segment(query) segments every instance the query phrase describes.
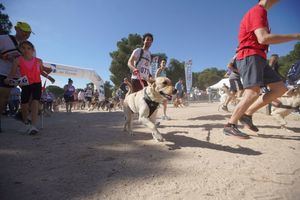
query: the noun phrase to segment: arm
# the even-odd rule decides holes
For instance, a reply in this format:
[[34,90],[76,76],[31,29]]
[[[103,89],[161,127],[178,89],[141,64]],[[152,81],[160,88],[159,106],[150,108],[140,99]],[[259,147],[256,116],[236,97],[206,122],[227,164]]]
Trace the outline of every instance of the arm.
[[259,28],[254,31],[254,32],[256,36],[259,43],[264,45],[271,44],[276,44],[283,43],[295,40],[300,40],[300,33],[294,34],[274,34],[268,33],[267,28]]
[[55,79],[54,79],[50,76],[49,75],[46,71],[43,65],[42,59],[41,61],[39,58],[40,66],[41,75],[51,81],[51,83],[54,83],[55,81]]
[[161,73],[162,69],[160,68],[159,67],[155,74],[155,78],[158,77],[159,74]]
[[128,61],[128,66],[134,73],[135,69],[136,71],[137,69],[134,64],[134,62],[135,62],[137,58],[134,56],[135,52],[135,50],[130,57]]
[[8,74],[7,79],[11,79],[12,78],[16,75],[17,69],[19,66],[19,60],[17,59],[15,59],[12,66],[10,73]]

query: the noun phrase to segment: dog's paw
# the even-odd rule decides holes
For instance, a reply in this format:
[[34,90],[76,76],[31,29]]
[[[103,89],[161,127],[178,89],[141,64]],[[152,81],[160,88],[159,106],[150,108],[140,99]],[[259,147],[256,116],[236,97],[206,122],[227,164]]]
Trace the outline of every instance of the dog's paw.
[[165,141],[165,140],[160,133],[152,133],[153,139],[157,141],[157,142],[161,142]]

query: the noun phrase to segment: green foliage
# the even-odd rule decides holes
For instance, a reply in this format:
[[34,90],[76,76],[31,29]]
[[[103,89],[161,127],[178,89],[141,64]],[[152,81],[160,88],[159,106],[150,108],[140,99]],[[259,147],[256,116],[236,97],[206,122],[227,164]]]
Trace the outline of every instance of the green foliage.
[[172,79],[173,85],[181,78],[184,80],[185,80],[185,75],[184,64],[186,63],[182,62],[181,62],[176,59],[172,58],[173,59],[170,59],[167,70],[166,71],[167,76],[171,81]]
[[200,72],[193,73],[193,84],[194,88],[196,86],[200,89],[205,90],[207,87],[216,83],[222,79],[224,78],[224,74],[227,72],[224,70],[219,70],[216,68],[208,68]]
[[151,55],[152,57],[153,58],[157,56],[159,57],[158,63],[159,62],[160,64],[161,60],[165,59],[163,60],[167,60],[168,57],[167,57],[165,53],[155,53]]
[[114,85],[119,86],[124,78],[125,77],[130,78],[130,74],[131,74],[130,70],[127,64],[131,54],[133,50],[139,47],[142,47],[143,41],[142,43],[142,38],[140,35],[136,34],[129,34],[128,38],[122,38],[120,42],[119,40],[117,43],[117,50],[110,53],[110,55],[112,59],[110,67],[110,70],[111,74],[110,79],[113,83]]
[[111,85],[109,81],[105,81],[104,86],[105,98],[109,98],[112,97],[113,86]]
[[9,19],[9,16],[8,15],[3,13],[2,11],[6,10],[5,9],[4,5],[1,2],[0,5],[0,34],[9,34],[11,30],[12,26],[12,24]]
[[280,66],[279,70],[280,74],[284,77],[286,77],[288,71],[292,65],[293,64],[298,60],[300,60],[300,42],[298,42],[294,47],[294,48],[289,54],[285,56],[281,56],[279,59],[279,66]]
[[52,85],[48,86],[47,85],[46,90],[47,90],[55,95],[55,97],[63,97],[64,91],[64,89],[58,86]]

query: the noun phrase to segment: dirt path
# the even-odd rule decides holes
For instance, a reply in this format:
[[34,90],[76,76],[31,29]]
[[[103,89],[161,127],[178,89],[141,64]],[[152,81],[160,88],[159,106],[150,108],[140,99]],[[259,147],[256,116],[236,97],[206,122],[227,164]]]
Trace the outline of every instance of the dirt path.
[[295,132],[289,132],[279,129],[276,121],[260,112],[254,115],[254,121],[260,129],[259,136],[254,136],[248,140],[242,140],[222,135],[222,128],[230,114],[217,111],[217,104],[199,103],[183,108],[169,108],[168,112],[172,120],[161,122],[160,130],[166,139],[165,143],[158,143],[153,140],[149,130],[135,123],[134,128],[135,136],[129,136],[123,132],[123,116],[121,112],[95,112],[55,113],[50,117],[46,118],[45,127],[38,136],[29,136],[21,133],[22,124],[8,118],[3,118],[3,128],[5,132],[0,134],[0,200],[14,199],[30,200],[41,199],[78,199],[82,200],[95,199],[129,200],[150,199],[190,200],[207,199],[244,199],[249,200],[288,199],[295,200],[300,198],[300,116],[291,115],[287,118],[288,126]]

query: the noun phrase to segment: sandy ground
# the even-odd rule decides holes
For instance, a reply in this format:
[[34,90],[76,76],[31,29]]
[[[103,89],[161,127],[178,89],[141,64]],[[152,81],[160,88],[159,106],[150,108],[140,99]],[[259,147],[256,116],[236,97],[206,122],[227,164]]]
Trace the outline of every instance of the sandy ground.
[[46,117],[44,128],[38,136],[30,136],[22,134],[23,125],[10,118],[4,118],[2,122],[5,132],[0,134],[0,200],[33,200],[37,199],[50,200],[70,199],[79,200],[98,199],[127,200],[152,199],[188,200],[209,199],[276,200],[283,199],[296,200],[300,198],[300,117],[295,115],[287,116],[288,126],[293,132],[281,130],[275,120],[261,111],[254,115],[254,121],[260,129],[259,136],[253,136],[248,141],[222,135],[222,127],[231,114],[217,111],[217,103],[197,103],[184,108],[169,108],[168,112],[172,120],[161,122],[160,130],[166,138],[166,142],[158,143],[154,141],[148,129],[135,123],[135,136],[129,136],[122,131],[123,125],[123,117],[122,112],[76,112],[69,114],[63,112],[55,113],[50,117]]

